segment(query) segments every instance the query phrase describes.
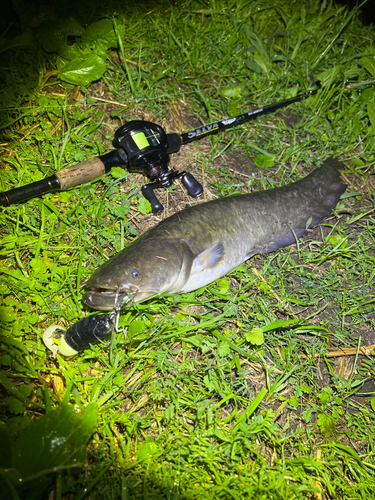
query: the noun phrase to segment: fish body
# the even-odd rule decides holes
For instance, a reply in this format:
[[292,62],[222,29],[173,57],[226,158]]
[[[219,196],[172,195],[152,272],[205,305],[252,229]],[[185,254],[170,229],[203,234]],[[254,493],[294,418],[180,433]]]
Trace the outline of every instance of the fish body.
[[340,179],[340,171],[345,167],[337,159],[328,158],[323,165],[301,180],[285,186],[251,194],[236,195],[215,200],[188,208],[169,217],[145,233],[96,271],[88,282],[84,301],[91,307],[101,310],[111,310],[124,304],[138,303],[162,294],[172,294],[192,291],[208,284],[223,276],[254,255],[270,252],[293,243],[302,236],[308,225],[315,226],[331,214],[346,186]]

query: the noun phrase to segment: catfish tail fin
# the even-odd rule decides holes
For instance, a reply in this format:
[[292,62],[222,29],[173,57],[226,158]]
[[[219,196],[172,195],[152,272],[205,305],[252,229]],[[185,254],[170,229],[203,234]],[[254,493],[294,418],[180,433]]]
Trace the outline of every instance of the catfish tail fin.
[[326,187],[326,194],[322,200],[318,210],[313,215],[311,225],[315,226],[318,224],[331,214],[333,209],[335,208],[342,194],[346,191],[347,185],[341,182],[340,171],[345,170],[345,165],[336,158],[330,157],[323,162],[323,166],[315,171],[317,176],[322,176],[322,180]]

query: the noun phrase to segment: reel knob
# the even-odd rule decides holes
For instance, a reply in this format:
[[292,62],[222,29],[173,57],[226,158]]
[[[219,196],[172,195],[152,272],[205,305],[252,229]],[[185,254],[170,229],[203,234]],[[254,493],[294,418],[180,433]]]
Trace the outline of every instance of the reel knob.
[[191,173],[185,172],[181,175],[181,181],[190,196],[195,198],[200,196],[203,192],[203,187],[194,177]]
[[142,193],[145,198],[150,202],[152,209],[152,211],[156,216],[164,211],[164,207],[163,206],[159,201],[154,192],[153,189],[152,185],[144,185],[142,188]]

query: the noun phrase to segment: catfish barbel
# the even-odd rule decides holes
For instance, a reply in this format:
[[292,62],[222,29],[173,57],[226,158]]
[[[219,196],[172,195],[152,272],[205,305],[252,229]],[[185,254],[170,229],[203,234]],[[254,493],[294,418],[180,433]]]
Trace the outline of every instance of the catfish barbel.
[[249,194],[235,195],[214,200],[185,209],[167,218],[149,230],[94,272],[87,285],[88,289],[83,299],[90,307],[100,310],[113,310],[124,305],[129,306],[163,294],[172,294],[189,292],[209,284],[223,276],[254,255],[268,253],[291,244],[303,235],[308,225],[315,226],[331,214],[346,187],[340,180],[340,170],[344,170],[344,164],[331,156],[318,168],[301,180],[282,187]]

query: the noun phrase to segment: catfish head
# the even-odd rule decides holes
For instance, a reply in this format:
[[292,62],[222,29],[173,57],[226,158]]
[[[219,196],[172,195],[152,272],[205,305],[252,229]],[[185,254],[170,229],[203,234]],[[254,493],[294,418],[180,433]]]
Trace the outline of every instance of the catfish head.
[[87,284],[87,290],[83,299],[86,304],[95,309],[102,310],[108,310],[119,309],[123,306],[130,306],[135,303],[139,303],[156,296],[166,293],[175,293],[182,289],[189,278],[193,260],[193,254],[188,244],[183,240],[165,239],[157,238],[150,232],[143,235],[114,257],[110,259],[94,273]]

